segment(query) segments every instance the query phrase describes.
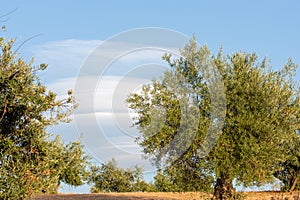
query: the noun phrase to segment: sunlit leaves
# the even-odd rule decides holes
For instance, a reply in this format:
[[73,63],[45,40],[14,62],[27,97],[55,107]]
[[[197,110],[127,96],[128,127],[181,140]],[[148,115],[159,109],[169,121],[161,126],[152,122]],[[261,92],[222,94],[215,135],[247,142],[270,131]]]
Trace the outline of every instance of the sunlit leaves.
[[[161,151],[162,147],[170,144],[183,125],[193,122],[193,118],[182,119],[182,109],[179,101],[181,96],[188,95],[191,101],[197,105],[200,111],[198,128],[196,136],[188,149],[175,162],[171,162],[173,169],[187,170],[181,173],[187,175],[189,171],[202,171],[194,163],[204,163],[203,167],[207,169],[208,176],[212,172],[224,186],[230,194],[234,178],[237,183],[247,186],[254,185],[260,185],[274,181],[274,174],[283,168],[282,164],[291,159],[298,160],[299,158],[293,152],[299,152],[299,137],[296,132],[299,128],[300,105],[299,96],[299,88],[294,81],[295,71],[298,66],[289,59],[286,65],[280,70],[275,71],[265,57],[261,63],[255,53],[238,52],[224,57],[221,49],[217,56],[212,55],[207,46],[198,47],[194,37],[181,51],[182,58],[172,60],[172,55],[167,54],[162,57],[172,67],[172,72],[168,72],[158,81],[153,81],[151,86],[144,86],[141,93],[131,95],[127,101],[130,107],[137,112],[138,116],[135,120],[135,124],[142,134],[139,143],[147,155],[159,166],[164,162],[173,161],[172,154]],[[221,135],[211,152],[204,158],[198,155],[211,120],[213,102],[211,98],[213,92],[220,92],[221,87],[214,86],[216,90],[209,90],[209,84],[214,77],[203,72],[214,72],[208,68],[208,60],[212,60],[212,69],[218,69],[226,95],[226,116]],[[150,110],[157,107],[164,111],[165,117],[159,130],[154,133],[151,122],[153,117],[149,114]],[[179,88],[183,88],[187,85],[194,90],[182,90],[176,94],[164,87],[169,80],[173,80]],[[186,79],[183,84],[175,82],[178,75],[182,76]],[[187,168],[180,168],[180,163],[184,163]],[[191,130],[187,129],[183,133],[189,135]],[[181,145],[184,141],[178,140],[175,144]],[[219,102],[214,99],[214,103]],[[191,181],[194,176],[190,176]]]
[[86,172],[85,168],[89,160],[82,151],[82,147],[77,141],[66,146],[58,138],[52,142],[50,139],[51,134],[46,131],[47,127],[54,125],[60,122],[69,122],[69,116],[76,107],[72,93],[68,92],[69,96],[65,99],[58,99],[55,93],[47,90],[46,87],[41,84],[37,75],[37,71],[46,69],[47,65],[43,64],[37,67],[33,66],[33,59],[27,64],[22,58],[18,58],[17,53],[12,51],[13,39],[7,42],[1,38],[0,43],[1,52],[0,53],[0,199],[23,199],[33,194],[45,192],[50,193],[57,192],[60,181],[77,186],[83,183]]

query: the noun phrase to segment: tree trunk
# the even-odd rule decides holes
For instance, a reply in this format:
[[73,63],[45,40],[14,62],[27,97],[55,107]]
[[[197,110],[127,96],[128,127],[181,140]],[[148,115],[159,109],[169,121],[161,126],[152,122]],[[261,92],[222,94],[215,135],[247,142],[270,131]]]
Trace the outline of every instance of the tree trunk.
[[214,188],[214,194],[213,199],[216,200],[225,200],[232,199],[233,196],[235,191],[233,187],[232,180],[233,179],[229,179],[228,176],[227,176],[223,174],[218,178],[216,184]]

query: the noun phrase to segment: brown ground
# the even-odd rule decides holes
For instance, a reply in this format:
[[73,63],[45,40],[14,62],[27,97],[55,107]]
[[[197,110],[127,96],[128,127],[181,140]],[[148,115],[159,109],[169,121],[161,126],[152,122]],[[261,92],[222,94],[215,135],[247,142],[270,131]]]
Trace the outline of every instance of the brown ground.
[[[33,198],[30,200],[82,200],[80,199],[89,200],[201,200],[210,199],[211,195],[210,194],[196,193],[189,192],[185,193],[148,193],[108,193],[102,194],[104,193],[98,194],[71,194],[49,195],[44,195]],[[300,200],[300,192],[295,192],[291,194],[279,192],[248,192],[242,193],[247,195],[246,200]]]

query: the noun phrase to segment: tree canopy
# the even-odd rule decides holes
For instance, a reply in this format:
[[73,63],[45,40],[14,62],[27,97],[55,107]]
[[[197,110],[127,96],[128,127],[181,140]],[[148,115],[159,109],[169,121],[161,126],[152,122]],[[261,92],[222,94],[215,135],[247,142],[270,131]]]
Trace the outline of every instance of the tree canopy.
[[147,191],[151,190],[151,184],[147,184],[143,179],[143,173],[142,168],[136,166],[133,168],[128,168],[124,169],[119,167],[115,159],[113,159],[105,163],[102,163],[101,167],[95,166],[91,166],[91,172],[89,180],[90,183],[94,184],[91,190],[92,193],[105,192],[138,192]]
[[1,50],[0,55],[0,199],[23,199],[33,194],[45,192],[47,193],[56,192],[59,184],[62,181],[74,185],[80,185],[85,176],[85,168],[88,163],[88,158],[83,151],[80,143],[75,142],[65,145],[59,138],[51,139],[51,134],[47,131],[47,127],[58,124],[60,122],[69,122],[69,115],[72,113],[76,106],[72,92],[68,90],[68,97],[65,99],[59,99],[55,93],[47,90],[41,83],[38,77],[38,72],[47,68],[47,64],[43,64],[36,66],[33,65],[33,59],[28,63],[18,56],[17,52],[13,50],[14,40],[7,41],[3,38],[0,38],[0,46]]
[[145,154],[149,156],[158,167],[165,165],[176,167],[182,166],[187,179],[193,180],[193,172],[211,174],[215,175],[215,198],[220,199],[232,198],[234,194],[233,180],[245,186],[260,185],[274,182],[274,174],[283,170],[285,161],[298,159],[295,153],[298,149],[299,136],[297,132],[299,125],[300,104],[299,100],[299,88],[294,80],[295,72],[297,65],[293,63],[291,59],[279,70],[274,70],[266,58],[259,62],[256,53],[237,52],[231,55],[223,56],[222,49],[215,57],[205,45],[198,48],[194,37],[181,51],[181,57],[172,59],[172,55],[167,54],[162,57],[171,67],[161,79],[153,80],[151,84],[143,86],[140,92],[131,94],[127,100],[129,107],[136,111],[135,125],[143,135],[137,140]]

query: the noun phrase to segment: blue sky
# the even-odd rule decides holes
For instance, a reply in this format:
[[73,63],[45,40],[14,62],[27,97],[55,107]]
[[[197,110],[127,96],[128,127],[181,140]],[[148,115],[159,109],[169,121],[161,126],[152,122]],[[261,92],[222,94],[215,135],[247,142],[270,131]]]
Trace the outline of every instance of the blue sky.
[[[214,0],[210,1],[103,1],[92,0],[88,1],[55,0],[49,1],[17,0],[1,1],[0,16],[15,10],[11,14],[2,17],[0,23],[6,25],[6,31],[0,34],[8,38],[16,38],[16,46],[28,38],[38,35],[24,44],[18,52],[27,60],[34,56],[36,64],[44,62],[49,64],[47,71],[41,74],[42,82],[63,97],[66,90],[75,87],[76,78],[92,53],[106,41],[121,42],[112,49],[108,46],[106,53],[103,57],[108,58],[114,53],[133,46],[131,42],[119,40],[126,31],[148,27],[155,27],[171,31],[188,39],[195,34],[200,44],[207,44],[212,51],[217,52],[221,45],[225,53],[232,53],[238,51],[256,52],[261,60],[265,55],[271,60],[275,68],[283,65],[290,56],[296,63],[300,63],[300,2],[296,0],[284,1],[257,0],[249,1],[218,1]],[[134,81],[133,88],[138,89],[139,83],[146,83],[150,81],[150,75],[161,74],[161,70],[165,67],[160,61],[161,52],[156,49],[150,49],[137,52],[131,52],[118,58],[109,68],[103,76],[97,78],[95,91],[91,92],[90,97],[94,97],[94,116],[90,115],[92,111],[86,104],[84,97],[79,100],[81,114],[75,122],[58,126],[51,129],[54,133],[61,133],[66,142],[78,138],[78,132],[85,134],[84,138],[90,152],[100,161],[105,161],[113,156],[119,158],[121,166],[129,166],[136,163],[140,164],[150,171],[152,169],[147,162],[140,159],[139,150],[132,139],[137,133],[131,129],[127,129],[128,123],[121,124],[126,120],[121,117],[112,117],[112,110],[113,98],[120,93],[115,88],[120,82],[129,87],[130,81]],[[98,128],[101,127],[102,135],[95,136],[95,128],[89,124],[91,116],[96,118]],[[64,185],[63,192],[88,192],[88,186],[80,188],[71,188]],[[155,69],[153,74],[147,71],[150,62],[160,66]],[[136,72],[135,79],[123,80],[130,72]],[[98,136],[98,140],[109,142],[107,143],[92,144],[91,139]],[[143,41],[147,43],[152,42],[154,35],[144,36]],[[175,52],[180,42],[176,41],[171,50]],[[126,114],[126,108],[118,108],[121,114]],[[90,77],[82,80],[87,82],[94,79]],[[78,128],[78,119],[83,126]],[[134,133],[130,138],[127,133]],[[296,78],[300,78],[299,73]]]
[[162,27],[176,30],[190,36],[194,33],[198,38],[199,42],[208,44],[210,48],[216,49],[223,45],[225,50],[230,52],[240,50],[258,51],[261,56],[268,55],[275,61],[282,62],[290,55],[297,60],[297,52],[299,45],[297,38],[299,35],[299,10],[300,4],[297,0],[284,2],[280,1],[253,1],[249,2],[233,1],[124,1],[73,1],[69,0],[61,1],[13,1],[4,1],[1,5],[2,14],[17,9],[14,13],[9,16],[9,20],[5,22],[7,29],[7,35],[14,37],[21,35],[26,38],[38,34],[44,34],[27,44],[30,45],[52,41],[69,39],[90,40],[103,40],[117,33],[130,29],[144,27]]

